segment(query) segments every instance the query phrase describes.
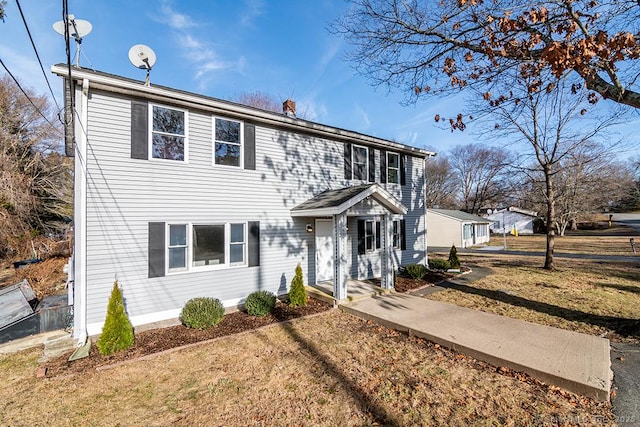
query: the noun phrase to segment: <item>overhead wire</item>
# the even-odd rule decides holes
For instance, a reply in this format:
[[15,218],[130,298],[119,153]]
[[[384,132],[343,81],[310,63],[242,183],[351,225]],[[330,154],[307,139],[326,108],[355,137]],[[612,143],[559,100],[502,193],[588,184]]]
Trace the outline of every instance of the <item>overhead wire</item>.
[[58,120],[63,124],[64,124],[59,114],[61,110],[60,106],[56,98],[47,75],[45,71],[37,49],[28,25],[19,0],[16,0],[16,4],[20,13],[23,22],[29,38],[44,77],[57,109],[58,113]]
[[34,108],[45,120],[51,127],[58,131],[60,131],[44,114],[39,107],[35,105],[29,94],[24,90],[19,82],[16,78],[11,72],[2,60],[0,58],[0,65],[4,68],[7,73]]

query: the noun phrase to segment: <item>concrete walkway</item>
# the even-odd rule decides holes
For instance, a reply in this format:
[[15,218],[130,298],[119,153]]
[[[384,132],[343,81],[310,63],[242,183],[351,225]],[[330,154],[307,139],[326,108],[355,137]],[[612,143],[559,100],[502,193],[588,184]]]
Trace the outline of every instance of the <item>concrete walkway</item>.
[[608,401],[612,378],[609,340],[597,337],[554,328],[448,304],[410,295],[394,293],[356,301],[348,305],[341,305],[340,308],[349,313],[434,342],[497,366],[524,372],[541,381],[561,387],[573,392],[591,397],[601,401]]

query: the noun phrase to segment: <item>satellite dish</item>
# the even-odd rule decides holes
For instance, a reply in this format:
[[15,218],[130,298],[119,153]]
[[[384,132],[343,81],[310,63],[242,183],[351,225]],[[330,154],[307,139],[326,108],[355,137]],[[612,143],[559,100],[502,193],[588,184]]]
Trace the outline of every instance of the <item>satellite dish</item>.
[[149,47],[145,45],[139,44],[131,47],[128,54],[130,62],[137,68],[147,70],[145,85],[149,86],[149,80],[150,72],[156,61],[156,55],[154,51]]
[[492,209],[487,209],[487,214],[490,215],[493,213]]
[[75,15],[69,14],[66,21],[58,21],[53,24],[53,28],[57,33],[66,37],[66,34],[75,39],[77,45],[76,54],[76,66],[79,66],[79,62],[82,39],[92,31],[92,24],[85,20],[75,19]]

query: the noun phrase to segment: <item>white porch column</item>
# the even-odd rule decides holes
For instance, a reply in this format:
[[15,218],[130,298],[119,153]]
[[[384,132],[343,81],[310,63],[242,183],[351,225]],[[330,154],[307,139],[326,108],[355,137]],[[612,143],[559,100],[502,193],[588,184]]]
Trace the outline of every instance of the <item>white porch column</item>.
[[347,281],[348,277],[347,268],[346,248],[347,236],[347,217],[346,212],[343,212],[334,216],[334,254],[334,298],[337,300],[342,300],[347,298]]
[[382,241],[382,253],[381,264],[382,274],[381,282],[383,289],[392,289],[394,286],[394,274],[392,254],[393,239],[392,230],[392,224],[391,215],[386,214],[383,216],[382,227],[383,238]]

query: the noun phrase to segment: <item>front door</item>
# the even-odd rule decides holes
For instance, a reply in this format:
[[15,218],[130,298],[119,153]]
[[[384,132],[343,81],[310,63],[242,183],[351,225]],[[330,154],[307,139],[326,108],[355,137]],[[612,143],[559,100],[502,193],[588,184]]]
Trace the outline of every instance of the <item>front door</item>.
[[333,280],[334,266],[334,254],[333,231],[333,220],[329,219],[316,219],[315,227],[316,269],[316,282],[319,282]]

